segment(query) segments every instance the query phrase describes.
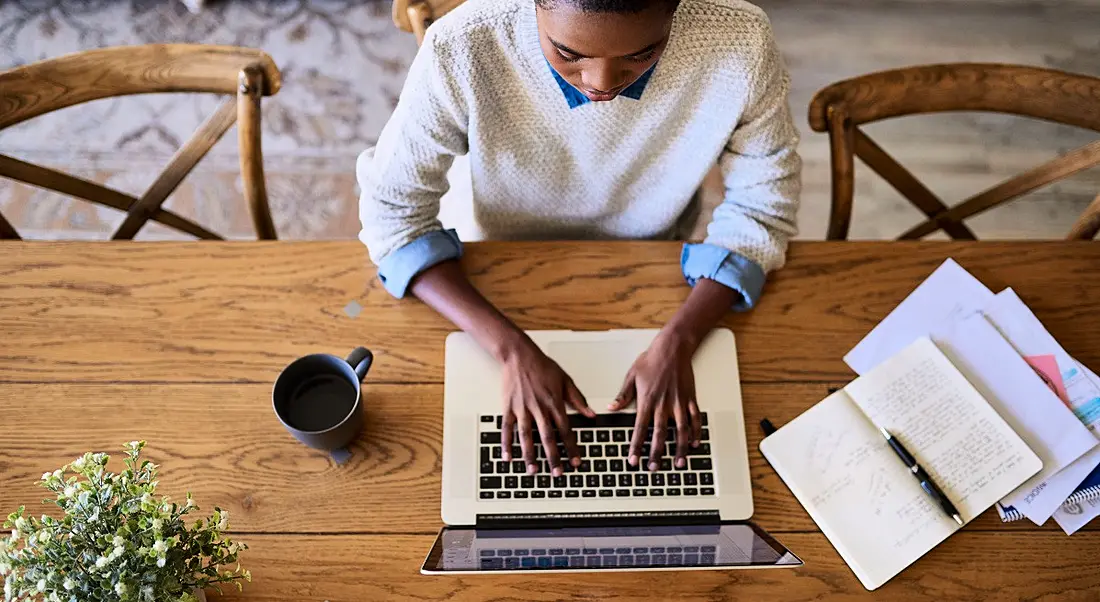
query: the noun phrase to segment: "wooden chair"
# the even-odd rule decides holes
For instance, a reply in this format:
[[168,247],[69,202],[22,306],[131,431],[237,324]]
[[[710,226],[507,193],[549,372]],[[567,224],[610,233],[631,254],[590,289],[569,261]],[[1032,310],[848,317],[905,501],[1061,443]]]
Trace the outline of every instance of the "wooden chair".
[[[918,239],[942,229],[954,239],[975,240],[975,235],[961,220],[1100,163],[1100,139],[1005,181],[950,208],[862,131],[860,125],[900,116],[951,111],[981,111],[1006,113],[1051,121],[1100,132],[1100,78],[1032,67],[989,64],[946,64],[913,67],[875,73],[836,83],[818,92],[810,103],[809,120],[812,129],[830,135],[832,171],[832,206],[827,238],[831,240],[847,239],[854,193],[854,154],[917,207],[929,218],[901,235],[900,239]],[[1078,220],[1068,236],[1074,239],[1092,239],[1100,228],[1100,198],[1096,199]]]
[[[281,74],[270,57],[261,51],[245,48],[176,44],[107,48],[72,54],[0,72],[0,130],[52,111],[99,99],[135,94],[174,92],[216,93],[236,96],[225,101],[197,130],[191,139],[178,150],[148,190],[138,198],[83,179],[0,154],[0,176],[119,209],[128,214],[112,239],[131,239],[147,221],[152,220],[202,239],[222,238],[187,219],[162,208],[162,204],[222,136],[238,120],[240,158],[245,194],[259,239],[277,238],[267,199],[262,162],[260,97],[275,94],[281,86]],[[0,239],[19,239],[14,227],[0,214]]]
[[464,0],[394,0],[392,8],[393,21],[399,29],[415,34],[418,44],[422,44],[427,27],[434,21],[464,2]]

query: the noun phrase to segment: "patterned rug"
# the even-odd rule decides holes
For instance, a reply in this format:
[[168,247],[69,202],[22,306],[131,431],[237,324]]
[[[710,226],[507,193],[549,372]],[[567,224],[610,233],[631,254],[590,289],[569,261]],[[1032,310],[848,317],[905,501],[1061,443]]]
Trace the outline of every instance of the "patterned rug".
[[[93,47],[173,41],[251,46],[269,51],[283,72],[285,84],[280,94],[264,100],[264,146],[267,183],[277,230],[284,239],[352,238],[358,230],[354,165],[357,154],[374,141],[394,105],[416,46],[411,35],[396,31],[390,20],[389,2],[353,0],[287,0],[211,2],[197,15],[175,0],[0,0],[0,69]],[[139,96],[93,102],[40,117],[0,133],[1,152],[102,182],[134,195],[143,192],[176,149],[217,106],[217,96],[176,94]],[[165,205],[229,238],[255,237],[241,193],[235,129],[231,130]],[[104,238],[122,221],[119,212],[0,179],[0,209],[26,238]],[[152,223],[140,232],[138,239],[187,238]]]
[[[267,186],[281,239],[353,239],[359,229],[354,164],[359,151],[373,143],[390,113],[416,48],[412,35],[397,31],[390,20],[390,2],[383,0],[209,0],[197,15],[176,0],[0,0],[0,69],[93,47],[160,42],[187,42],[254,46],[272,54],[286,81],[281,93],[264,101],[264,145]],[[1100,76],[1100,0],[1059,1],[1053,9],[1040,0],[875,0],[756,0],[769,13],[792,76],[791,108],[803,135],[804,190],[799,220],[803,238],[821,238],[828,218],[830,173],[827,136],[809,131],[805,111],[814,92],[831,82],[876,70],[925,63],[960,61],[1002,62],[1046,66]],[[141,194],[175,150],[214,109],[217,99],[202,95],[156,95],[99,101],[60,111],[0,132],[0,152],[94,179],[133,194]],[[1095,133],[996,115],[957,114],[900,119],[868,127],[869,134],[950,204],[1096,138]],[[235,130],[231,130],[165,205],[232,239],[255,237],[241,193]],[[0,179],[0,209],[27,238],[105,238],[122,221],[119,212]],[[1100,169],[1093,169],[970,222],[981,238],[1060,237],[1100,189]],[[922,217],[881,179],[857,164],[853,238],[892,238]],[[139,232],[138,239],[183,238],[152,223]],[[449,203],[443,209],[462,214],[461,204]]]

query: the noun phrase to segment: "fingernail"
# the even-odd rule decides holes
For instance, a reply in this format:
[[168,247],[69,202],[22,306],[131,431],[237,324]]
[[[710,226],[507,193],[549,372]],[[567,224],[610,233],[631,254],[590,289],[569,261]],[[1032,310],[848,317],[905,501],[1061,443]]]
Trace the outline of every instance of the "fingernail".
[[628,460],[631,465],[633,466],[637,466],[638,464],[638,456],[634,455],[630,455]]
[[650,471],[657,471],[659,467],[659,464],[655,462],[650,462],[649,467]]
[[511,461],[511,457],[510,454],[506,453],[502,454],[502,459],[505,461]]
[[560,467],[554,467],[552,471],[553,476],[558,477],[558,476],[562,476],[564,470]]
[[575,457],[571,459],[571,463],[573,467],[579,467],[581,464],[581,460],[579,457]]
[[680,468],[684,467],[686,463],[685,459],[681,457],[682,458],[677,458],[676,462],[676,466]]
[[700,445],[700,441],[696,440],[692,442],[692,447],[694,448],[698,448]]
[[527,470],[528,474],[534,474],[538,472],[538,467],[534,464],[528,464],[528,468]]

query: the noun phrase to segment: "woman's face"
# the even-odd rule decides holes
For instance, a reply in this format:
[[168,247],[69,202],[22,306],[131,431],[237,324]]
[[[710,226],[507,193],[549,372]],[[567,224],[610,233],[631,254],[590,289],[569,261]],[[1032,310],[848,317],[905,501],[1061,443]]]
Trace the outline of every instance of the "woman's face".
[[537,16],[542,50],[548,61],[563,78],[593,101],[611,101],[655,64],[667,45],[672,22],[673,13],[659,3],[644,11],[632,14],[606,13],[586,13],[574,7],[568,2],[563,1],[548,9],[537,8]]

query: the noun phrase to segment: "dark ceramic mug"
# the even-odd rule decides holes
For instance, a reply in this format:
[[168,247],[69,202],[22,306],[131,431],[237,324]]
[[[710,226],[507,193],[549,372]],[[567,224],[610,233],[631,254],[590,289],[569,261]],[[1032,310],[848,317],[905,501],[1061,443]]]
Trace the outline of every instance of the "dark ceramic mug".
[[347,447],[358,437],[364,425],[361,383],[365,378],[373,362],[373,354],[367,349],[359,346],[345,360],[328,354],[313,354],[297,359],[285,368],[276,381],[272,393],[273,409],[284,427],[297,439],[308,446],[329,452],[338,463],[344,463],[350,456]]

